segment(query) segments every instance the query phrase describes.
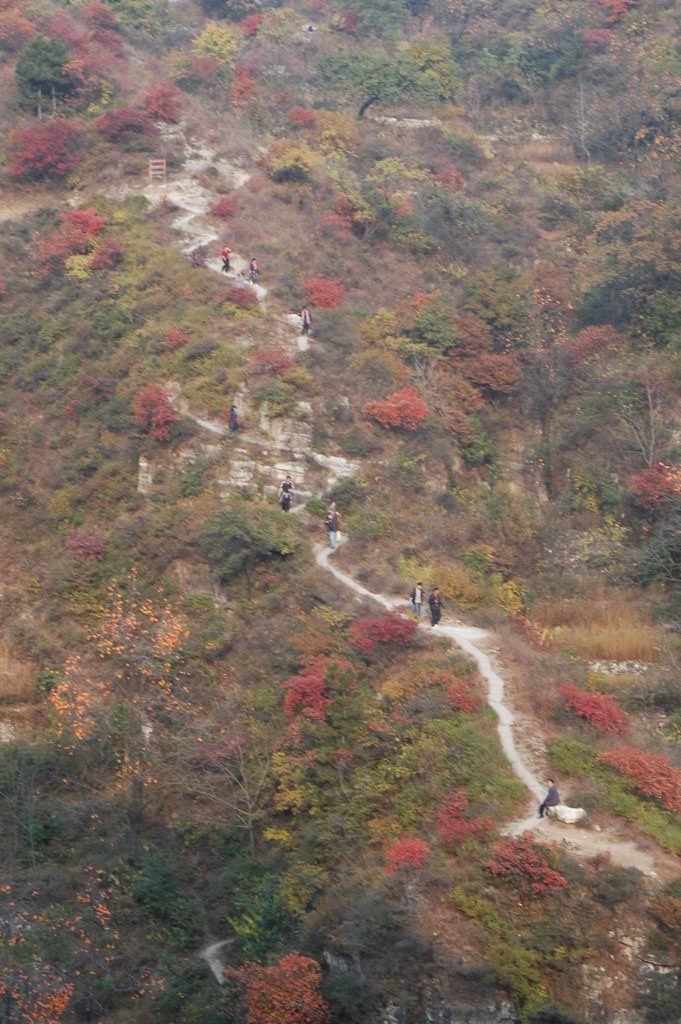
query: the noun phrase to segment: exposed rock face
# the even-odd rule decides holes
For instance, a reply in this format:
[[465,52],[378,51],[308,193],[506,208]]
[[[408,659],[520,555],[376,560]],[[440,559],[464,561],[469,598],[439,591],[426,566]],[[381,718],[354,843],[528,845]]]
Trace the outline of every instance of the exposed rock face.
[[586,816],[586,811],[582,808],[572,808],[563,804],[559,804],[555,806],[547,808],[547,812],[548,816],[553,817],[564,823],[573,824],[582,821]]
[[[425,1005],[419,1016],[418,1024],[515,1024],[518,1019],[512,1004],[505,1001],[495,1001],[476,1004],[465,1004],[449,1005],[445,1003],[431,1006]],[[380,1024],[417,1024],[413,1011],[402,1006],[388,1006],[380,1019]]]
[[137,489],[140,494],[149,495],[153,489],[153,477],[155,471],[152,463],[147,460],[144,456],[140,456],[138,463],[138,478]]
[[177,560],[171,566],[168,572],[178,583],[183,593],[188,596],[205,595],[211,598],[216,607],[227,607],[228,601],[225,591],[217,581],[208,566],[195,563],[189,560]]

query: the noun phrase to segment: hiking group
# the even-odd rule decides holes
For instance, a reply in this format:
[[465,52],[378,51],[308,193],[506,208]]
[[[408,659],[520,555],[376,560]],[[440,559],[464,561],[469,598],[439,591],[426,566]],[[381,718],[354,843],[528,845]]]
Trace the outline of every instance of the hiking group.
[[[434,627],[440,622],[443,605],[439,588],[435,587],[428,598],[428,602],[431,619],[431,626]],[[421,581],[419,582],[411,589],[410,598],[416,619],[420,618],[422,606],[425,602],[425,590]]]

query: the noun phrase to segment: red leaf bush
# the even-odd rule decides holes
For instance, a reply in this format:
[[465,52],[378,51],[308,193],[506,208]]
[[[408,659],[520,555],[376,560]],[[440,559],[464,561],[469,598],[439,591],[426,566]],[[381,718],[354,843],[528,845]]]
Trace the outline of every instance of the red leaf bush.
[[474,819],[466,817],[466,812],[469,806],[468,794],[464,790],[459,789],[450,793],[441,807],[436,820],[436,830],[443,842],[451,844],[461,843],[469,837],[483,837],[489,834],[493,826],[491,819],[487,818]]
[[574,711],[577,716],[582,718],[594,725],[602,732],[610,734],[622,734],[629,730],[630,723],[629,718],[614,699],[610,695],[583,691],[568,681],[559,687],[559,691],[564,699],[566,709]]
[[264,19],[264,15],[259,12],[241,19],[237,24],[245,36],[255,35],[257,32]]
[[179,418],[172,409],[167,392],[160,385],[150,384],[138,391],[134,397],[133,404],[135,423],[157,441],[166,442],[170,440],[172,427],[178,422]]
[[276,964],[268,967],[252,962],[247,962],[239,967],[229,967],[225,969],[226,978],[238,986],[244,1006],[244,1017],[246,1024],[323,1024],[331,1018],[329,1008],[319,991],[322,979],[320,968],[316,962],[293,951],[280,959]]
[[402,867],[423,867],[430,852],[428,844],[416,837],[403,836],[401,839],[390,844],[384,841],[384,855],[388,863],[383,870],[383,874],[389,874]]
[[444,689],[445,693],[451,701],[455,709],[460,712],[467,714],[474,714],[480,709],[480,702],[470,691],[470,685],[467,680],[456,677],[452,677],[449,682],[445,684]]
[[165,342],[166,347],[169,351],[173,351],[184,346],[184,345],[188,343],[191,337],[191,332],[187,330],[178,329],[166,331]]
[[218,217],[225,218],[233,216],[236,211],[237,206],[236,199],[230,196],[224,196],[210,207],[211,213]]
[[419,395],[415,386],[409,386],[395,393],[382,401],[375,401],[367,403],[364,408],[364,413],[386,428],[393,427],[416,430],[420,427],[430,411],[426,403]]
[[290,124],[295,127],[310,128],[316,123],[316,115],[313,109],[300,106],[294,106],[288,112],[287,119]]
[[620,774],[633,780],[637,789],[644,795],[658,800],[670,811],[681,812],[681,770],[672,765],[664,755],[654,755],[626,745],[617,750],[603,755],[598,760],[603,764],[615,770]]
[[248,371],[256,375],[260,375],[273,374],[278,375],[290,369],[295,365],[291,358],[281,346],[276,346],[271,348],[262,349],[254,353],[247,366]]
[[543,895],[552,888],[565,886],[568,882],[559,872],[551,868],[534,845],[531,833],[525,833],[520,839],[508,838],[498,843],[495,849],[493,859],[487,862],[486,867],[494,876],[511,883],[526,896],[538,897]]
[[147,115],[141,111],[122,106],[114,109],[106,111],[95,120],[94,124],[109,141],[135,136],[150,136],[159,134],[159,129],[155,126]]
[[632,481],[636,494],[636,503],[641,507],[647,510],[655,509],[681,494],[681,467],[672,467],[659,461],[657,464],[644,470],[641,474],[632,477]]
[[154,121],[162,121],[168,123],[176,123],[179,119],[179,115],[181,108],[181,92],[172,82],[164,81],[146,91],[142,101],[144,113],[148,118]]
[[303,289],[307,302],[324,309],[334,309],[342,304],[345,294],[345,288],[339,278],[320,276],[307,278],[303,283]]
[[406,647],[411,645],[416,629],[416,623],[412,620],[404,618],[393,612],[389,612],[380,618],[363,618],[357,619],[351,624],[348,645],[353,649],[365,655],[372,655],[378,646],[385,647],[391,646]]
[[616,341],[616,332],[611,325],[589,326],[579,332],[568,344],[572,357],[575,370],[580,372],[591,359]]
[[84,150],[78,147],[84,135],[84,126],[78,121],[58,117],[26,129],[18,129],[10,134],[10,145],[12,160],[9,173],[14,176],[30,176],[37,177],[51,175],[63,176],[73,169],[84,154]]
[[217,303],[228,302],[242,310],[247,310],[253,308],[258,302],[257,295],[252,289],[247,287],[241,288],[235,285],[231,285],[221,292],[217,299]]
[[90,265],[91,269],[98,271],[106,271],[114,268],[122,263],[124,254],[120,241],[114,237],[110,237],[102,242],[93,255]]
[[106,558],[107,548],[105,541],[86,533],[77,533],[69,537],[67,543],[68,548],[78,558],[85,561],[102,561]]
[[16,10],[9,10],[0,15],[0,49],[10,53],[22,50],[27,42],[36,35],[36,28]]
[[326,720],[328,706],[330,702],[330,693],[327,681],[327,672],[331,666],[343,673],[352,667],[345,659],[320,658],[313,661],[298,673],[288,678],[280,685],[287,691],[284,701],[284,709],[287,717],[292,718],[300,715],[309,721],[322,722]]
[[67,211],[59,215],[60,228],[45,236],[35,235],[34,240],[36,247],[36,259],[42,274],[46,275],[63,267],[69,256],[88,252],[92,245],[92,240],[97,237],[108,218],[96,214],[94,208],[89,209]]

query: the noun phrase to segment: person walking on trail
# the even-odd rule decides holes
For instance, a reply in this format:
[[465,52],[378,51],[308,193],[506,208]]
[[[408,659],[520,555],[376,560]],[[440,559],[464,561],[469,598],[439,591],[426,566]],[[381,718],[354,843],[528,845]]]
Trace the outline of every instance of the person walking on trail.
[[337,510],[335,501],[332,501],[328,508],[325,519],[325,523],[328,534],[330,546],[333,550],[336,546],[340,528],[340,516]]
[[225,244],[221,252],[222,262],[223,260],[222,272],[228,273],[230,269],[230,263],[231,249]]
[[236,406],[233,405],[230,410],[228,422],[229,429],[234,432],[238,430],[239,428]]
[[250,272],[250,278],[252,283],[257,284],[259,277],[259,268],[257,262],[255,258],[251,258],[249,266]]
[[287,475],[285,479],[280,486],[278,496],[278,500],[282,510],[288,512],[291,507],[293,499],[294,487],[290,475]]
[[435,587],[428,600],[430,611],[432,627],[436,627],[441,618],[442,602],[439,588]]
[[557,806],[560,802],[560,799],[557,788],[553,779],[547,779],[548,792],[544,800],[540,805],[538,811],[538,817],[543,818],[547,812],[548,808]]
[[302,309],[300,314],[302,329],[302,334],[307,335],[311,327],[311,316],[309,308],[307,306]]
[[425,593],[422,582],[418,582],[412,589],[410,594],[410,598],[416,618],[420,618],[422,606],[425,598]]

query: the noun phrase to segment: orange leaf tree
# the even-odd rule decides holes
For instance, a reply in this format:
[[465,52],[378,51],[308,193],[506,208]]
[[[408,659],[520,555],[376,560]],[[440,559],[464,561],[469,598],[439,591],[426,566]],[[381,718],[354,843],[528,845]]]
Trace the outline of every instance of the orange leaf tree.
[[313,960],[294,951],[279,959],[277,963],[270,967],[248,961],[239,968],[228,968],[224,974],[237,985],[245,1009],[246,1024],[322,1024],[330,1018],[329,1008],[319,991],[321,980],[321,972],[318,964]]

